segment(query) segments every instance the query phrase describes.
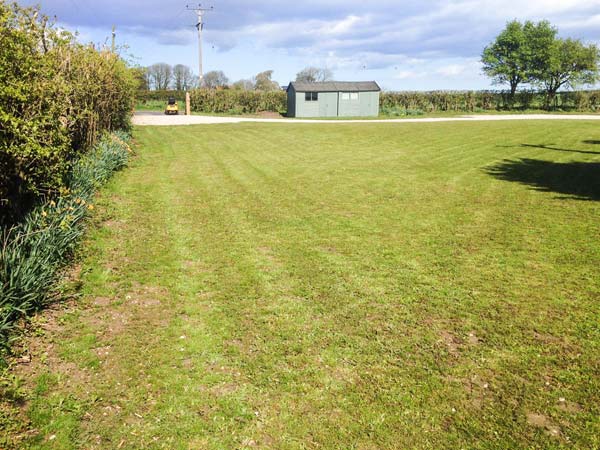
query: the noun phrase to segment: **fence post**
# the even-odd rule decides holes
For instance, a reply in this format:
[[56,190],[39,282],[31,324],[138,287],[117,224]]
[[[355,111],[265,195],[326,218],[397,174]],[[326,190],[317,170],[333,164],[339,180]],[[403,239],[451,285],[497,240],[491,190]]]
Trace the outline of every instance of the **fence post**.
[[190,93],[188,92],[186,92],[186,96],[185,100],[186,104],[186,115],[191,115],[190,95]]

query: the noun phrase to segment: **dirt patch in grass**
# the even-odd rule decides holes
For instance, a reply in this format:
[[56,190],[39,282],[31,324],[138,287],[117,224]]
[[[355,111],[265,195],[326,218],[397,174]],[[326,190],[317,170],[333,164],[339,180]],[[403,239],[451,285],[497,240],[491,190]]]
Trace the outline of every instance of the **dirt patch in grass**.
[[114,300],[108,297],[97,297],[92,301],[93,305],[102,308],[104,308],[110,305],[113,301]]
[[568,401],[564,398],[560,398],[558,402],[558,408],[563,411],[569,413],[574,414],[578,413],[583,412],[583,407],[579,404],[575,402]]
[[443,329],[440,333],[441,340],[445,345],[449,354],[454,357],[460,356],[460,349],[462,345],[462,341],[458,337],[451,333]]
[[534,413],[527,413],[527,423],[532,426],[538,428],[543,428],[549,435],[554,436],[560,436],[561,432],[560,428],[556,425],[546,416],[542,414]]
[[256,113],[256,116],[260,118],[277,119],[282,119],[284,118],[280,113],[268,111],[264,111]]

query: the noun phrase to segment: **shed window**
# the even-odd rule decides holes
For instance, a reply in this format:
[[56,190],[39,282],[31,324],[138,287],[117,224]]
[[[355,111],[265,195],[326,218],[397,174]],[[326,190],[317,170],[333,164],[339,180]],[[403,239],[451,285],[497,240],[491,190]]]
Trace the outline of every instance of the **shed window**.
[[358,100],[359,98],[359,97],[358,93],[351,93],[350,95],[350,99],[353,100]]
[[341,99],[344,100],[350,100],[350,93],[342,93],[341,95]]
[[305,101],[318,101],[318,92],[306,92],[305,95]]

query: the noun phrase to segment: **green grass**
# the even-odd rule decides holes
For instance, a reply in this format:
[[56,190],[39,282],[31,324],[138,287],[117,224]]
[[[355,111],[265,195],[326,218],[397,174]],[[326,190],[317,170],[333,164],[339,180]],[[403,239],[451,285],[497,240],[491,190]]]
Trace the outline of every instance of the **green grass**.
[[528,122],[387,124],[325,124],[307,125],[247,124],[135,129],[139,155],[131,168],[115,177],[96,205],[98,227],[90,235],[82,265],[84,305],[49,324],[50,354],[35,372],[38,382],[26,409],[35,437],[12,441],[38,448],[455,448],[597,448],[600,444],[600,307],[600,132],[596,122]]
[[[145,101],[138,101],[135,106],[136,111],[164,111],[167,105],[167,101],[153,100],[149,100]],[[180,113],[185,113],[185,101],[177,101]]]

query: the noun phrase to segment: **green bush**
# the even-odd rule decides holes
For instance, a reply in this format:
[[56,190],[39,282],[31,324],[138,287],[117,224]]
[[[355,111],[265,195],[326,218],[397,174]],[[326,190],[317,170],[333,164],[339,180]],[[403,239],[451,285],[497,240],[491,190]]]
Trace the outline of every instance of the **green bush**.
[[68,261],[78,240],[84,231],[84,219],[93,206],[91,202],[98,187],[107,181],[115,170],[119,170],[127,164],[130,150],[127,141],[128,137],[120,132],[110,135],[105,135],[92,150],[74,163],[67,179],[67,188],[63,188],[62,194],[30,211],[20,224],[5,231],[0,245],[0,343],[5,344],[7,335],[17,320],[46,305],[59,275],[59,271]]
[[256,113],[266,111],[284,113],[287,109],[287,94],[283,91],[256,91],[196,89],[191,92],[191,109],[196,112],[241,114]]
[[0,226],[16,223],[30,208],[43,198],[54,195],[65,185],[71,163],[92,146],[100,132],[128,128],[137,84],[133,73],[119,56],[105,49],[98,49],[91,45],[80,45],[70,33],[52,27],[36,8],[23,8],[0,1]]

